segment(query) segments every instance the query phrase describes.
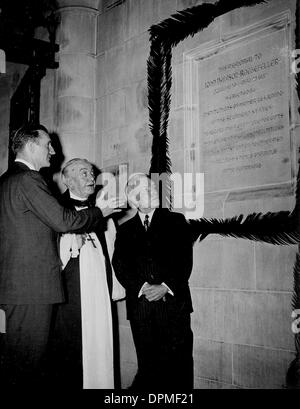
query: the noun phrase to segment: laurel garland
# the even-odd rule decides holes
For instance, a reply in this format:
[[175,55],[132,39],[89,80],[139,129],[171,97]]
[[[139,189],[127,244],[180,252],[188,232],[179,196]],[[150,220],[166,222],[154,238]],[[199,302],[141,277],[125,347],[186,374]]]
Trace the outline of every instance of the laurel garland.
[[[172,55],[171,51],[173,47],[186,38],[194,35],[205,28],[218,16],[237,8],[265,3],[265,0],[221,0],[214,4],[204,4],[186,9],[175,14],[156,25],[151,26],[149,30],[151,43],[149,57],[147,62],[148,76],[148,92],[149,124],[153,139],[151,163],[149,172],[154,180],[154,176],[164,175],[160,187],[160,197],[162,206],[172,207],[171,191],[170,187],[171,161],[169,154],[168,124],[170,108],[172,79],[171,60]],[[235,218],[221,220],[213,219],[209,220],[205,219],[194,220],[190,222],[194,241],[198,236],[203,240],[208,234],[215,233],[225,236],[238,237],[261,241],[276,244],[294,244],[299,242],[299,237],[294,225],[295,217],[291,217],[287,212],[276,212],[278,213],[256,214],[249,215],[244,221],[242,215]]]
[[[171,171],[171,160],[169,154],[169,142],[167,132],[171,99],[170,92],[172,84],[172,74],[171,67],[172,47],[176,45],[181,41],[190,36],[194,35],[208,26],[216,17],[240,7],[253,6],[261,3],[265,3],[265,0],[224,0],[220,0],[214,4],[203,4],[183,10],[172,15],[157,25],[152,25],[149,30],[150,36],[150,52],[147,64],[148,96],[149,120],[150,130],[153,138],[152,145],[152,156],[149,174],[163,174],[170,175]],[[166,178],[162,200],[171,205],[170,196],[170,183],[168,178]]]
[[297,226],[295,214],[288,211],[282,211],[278,212],[269,212],[265,214],[259,213],[253,213],[245,217],[241,215],[225,219],[207,219],[203,218],[194,220],[190,219],[189,222],[191,229],[192,238],[194,242],[199,238],[201,242],[208,234],[216,234],[227,237],[240,238],[256,241],[265,242],[276,245],[293,245],[300,243],[300,234],[294,226]]
[[[172,84],[171,59],[171,49],[188,36],[192,36],[205,28],[217,17],[234,9],[266,3],[265,0],[220,0],[214,4],[204,4],[187,9],[175,14],[149,29],[151,45],[148,63],[148,89],[149,123],[153,139],[152,144],[152,155],[150,169],[150,173],[171,175],[171,161],[169,155],[169,143],[167,131],[170,107],[170,92]],[[294,212],[282,212],[262,214],[258,213],[251,214],[244,219],[243,215],[223,220],[213,219],[201,219],[189,221],[194,242],[198,239],[202,240],[209,234],[214,233],[226,236],[267,242],[273,244],[300,244],[299,231],[300,189],[300,183],[298,174],[296,201]],[[289,368],[286,379],[288,387],[300,388],[300,334],[295,335],[296,356]],[[294,270],[294,290],[292,304],[294,310],[300,308],[300,256],[298,252]],[[166,178],[162,199],[171,207],[169,178]],[[297,0],[296,22],[300,19],[299,1]],[[296,45],[300,47],[298,28],[296,26]],[[297,92],[300,100],[300,86],[297,80]]]
[[150,129],[153,136],[151,165],[149,171],[154,181],[154,175],[158,176],[163,173],[165,177],[164,183],[159,187],[162,191],[160,195],[163,201],[162,206],[171,208],[171,193],[169,176],[171,173],[171,161],[169,155],[169,141],[167,132],[170,108],[170,91],[172,83],[169,78],[172,78],[171,61],[171,48],[163,41],[156,38],[151,42],[150,55],[148,62],[148,91],[149,111]]

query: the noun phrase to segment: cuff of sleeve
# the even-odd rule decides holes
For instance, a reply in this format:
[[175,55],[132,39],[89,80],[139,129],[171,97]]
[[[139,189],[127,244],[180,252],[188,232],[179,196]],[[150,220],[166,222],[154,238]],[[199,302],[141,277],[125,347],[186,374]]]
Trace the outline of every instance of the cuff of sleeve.
[[143,294],[143,288],[144,288],[146,284],[148,284],[146,281],[141,288],[138,294],[138,298],[140,298]]
[[172,290],[163,282],[160,284],[164,286],[168,289],[168,293],[172,295],[173,297],[174,295],[174,294]]

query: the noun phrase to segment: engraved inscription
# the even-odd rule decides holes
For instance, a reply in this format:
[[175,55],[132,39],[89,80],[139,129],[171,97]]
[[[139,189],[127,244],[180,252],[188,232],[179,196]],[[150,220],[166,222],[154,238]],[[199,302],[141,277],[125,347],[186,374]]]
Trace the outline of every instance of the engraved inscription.
[[247,187],[284,182],[291,179],[291,166],[290,159],[291,153],[289,107],[290,100],[288,58],[288,51],[286,31],[281,29],[262,36],[255,36],[219,49],[214,55],[198,58],[199,90],[199,132],[202,169],[205,174],[206,191],[213,191],[243,187]]

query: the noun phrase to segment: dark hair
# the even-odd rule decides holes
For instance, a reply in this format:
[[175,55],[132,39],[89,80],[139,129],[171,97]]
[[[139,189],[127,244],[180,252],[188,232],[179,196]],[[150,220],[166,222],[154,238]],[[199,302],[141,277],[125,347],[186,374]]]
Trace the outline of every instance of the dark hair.
[[33,141],[37,140],[40,136],[40,132],[38,131],[42,131],[48,134],[50,133],[48,131],[43,125],[39,124],[26,124],[21,127],[16,131],[15,132],[12,139],[12,151],[16,154],[22,150],[28,141]]

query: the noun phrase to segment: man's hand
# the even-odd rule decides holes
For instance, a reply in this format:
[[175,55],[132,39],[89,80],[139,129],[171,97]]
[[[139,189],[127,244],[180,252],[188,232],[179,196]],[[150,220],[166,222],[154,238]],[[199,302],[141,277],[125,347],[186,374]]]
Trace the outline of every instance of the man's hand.
[[158,284],[152,285],[151,285],[147,283],[143,289],[143,294],[149,302],[156,301],[160,300],[161,299],[165,296],[168,291],[168,288],[165,286],[161,284],[157,285]]
[[96,207],[100,208],[101,212],[102,210],[103,217],[107,217],[114,213],[119,212],[123,209],[121,209],[125,204],[125,200],[122,200],[117,197],[105,198],[105,196],[107,192],[103,190],[97,194],[96,203]]
[[76,234],[76,238],[78,250],[85,244],[86,239],[86,235],[84,234]]

